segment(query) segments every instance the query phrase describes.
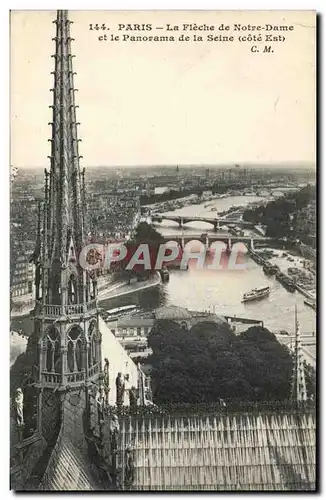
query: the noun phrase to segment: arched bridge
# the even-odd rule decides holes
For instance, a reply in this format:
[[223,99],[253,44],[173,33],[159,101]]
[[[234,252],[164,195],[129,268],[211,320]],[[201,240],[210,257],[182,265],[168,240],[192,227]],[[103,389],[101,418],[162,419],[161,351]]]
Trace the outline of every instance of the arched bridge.
[[236,236],[229,234],[222,233],[216,234],[210,234],[206,233],[200,234],[191,234],[187,233],[178,235],[163,235],[165,241],[174,241],[184,248],[187,243],[194,240],[202,242],[207,250],[213,242],[218,241],[224,242],[227,244],[227,248],[231,249],[234,244],[238,243],[242,243],[249,249],[253,251],[255,247],[255,243],[261,246],[269,245],[274,239],[269,237],[259,236]]
[[278,188],[276,187],[271,189],[269,188],[263,188],[256,190],[254,194],[257,196],[271,196],[281,194],[285,195],[284,194],[297,191],[299,189],[296,187],[280,187]]
[[253,223],[241,220],[228,220],[224,218],[216,218],[201,216],[180,216],[172,215],[156,214],[151,216],[152,222],[161,223],[163,220],[176,222],[181,227],[188,223],[193,222],[205,222],[210,224],[214,226],[214,229],[217,229],[224,225],[225,226],[236,226],[244,228],[253,228],[254,224]]

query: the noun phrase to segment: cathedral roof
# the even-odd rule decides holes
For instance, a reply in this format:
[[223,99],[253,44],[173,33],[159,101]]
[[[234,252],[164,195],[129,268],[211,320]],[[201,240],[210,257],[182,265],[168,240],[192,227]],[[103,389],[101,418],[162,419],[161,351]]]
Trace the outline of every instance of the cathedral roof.
[[197,491],[207,490],[216,491],[302,491],[315,490],[315,416],[311,413],[288,412],[283,414],[253,413],[230,414],[226,413],[211,417],[167,417],[135,422],[131,431],[126,429],[124,439],[131,444],[134,451],[135,478],[133,490]]
[[45,491],[78,491],[97,490],[99,489],[92,475],[92,467],[86,458],[84,454],[79,451],[65,435],[65,439],[59,438],[53,451],[43,479],[39,489]]

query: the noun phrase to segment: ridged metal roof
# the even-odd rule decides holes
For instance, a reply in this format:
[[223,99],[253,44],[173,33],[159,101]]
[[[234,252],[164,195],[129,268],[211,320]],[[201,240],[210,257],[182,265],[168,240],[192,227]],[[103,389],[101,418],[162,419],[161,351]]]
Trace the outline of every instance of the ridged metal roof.
[[276,414],[226,414],[213,417],[181,417],[149,418],[131,422],[126,421],[122,427],[124,443],[130,445],[133,450],[133,458],[135,469],[135,478],[132,490],[168,490],[172,491],[189,490],[231,491],[240,490],[263,491],[267,490],[282,491],[315,490],[315,418],[312,413],[300,414],[294,412],[280,415]]
[[84,455],[65,437],[59,436],[57,443],[51,455],[46,471],[44,475],[39,489],[43,491],[81,491],[96,490],[100,489],[92,476],[91,465]]
[[[222,414],[206,417],[152,416],[122,419],[120,429],[120,443],[118,456],[119,466],[124,467],[124,448],[131,447],[134,470],[132,490],[183,491],[315,491],[316,470],[315,416],[313,412],[300,413],[293,411],[281,414],[260,413]],[[101,490],[95,479],[96,475],[88,458],[67,437],[60,434],[56,445],[53,451],[40,488],[44,491],[78,491]]]

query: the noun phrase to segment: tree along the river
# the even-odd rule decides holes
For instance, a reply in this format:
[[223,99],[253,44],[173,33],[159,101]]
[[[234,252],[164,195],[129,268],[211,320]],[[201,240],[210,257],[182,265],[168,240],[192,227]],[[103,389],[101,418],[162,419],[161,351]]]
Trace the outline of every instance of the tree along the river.
[[125,268],[130,263],[132,258],[136,256],[138,257],[138,261],[146,263],[146,253],[148,252],[150,260],[150,269],[147,269],[145,264],[140,263],[133,265],[131,270],[128,270],[127,273],[129,278],[134,276],[140,278],[146,278],[154,271],[159,246],[165,241],[162,235],[146,222],[141,222],[138,226],[133,237],[127,244],[127,255],[123,262],[122,267]]
[[252,209],[245,209],[243,216],[244,220],[258,224],[259,223],[266,226],[266,236],[277,238],[287,238],[291,240],[299,239],[309,244],[309,234],[302,233],[302,219],[306,219],[306,215],[303,211],[304,208],[315,202],[316,196],[316,186],[308,185],[298,191],[289,193],[285,196],[272,201],[263,206],[259,206]]
[[250,400],[255,401],[286,400],[290,395],[292,368],[292,358],[287,348],[279,343],[274,334],[261,327],[252,327],[237,337],[226,323],[203,322],[196,325],[187,331],[174,321],[160,320],[155,322],[148,340],[153,353],[148,361],[153,366],[152,374],[155,403],[207,403],[216,402],[221,398],[227,400]]

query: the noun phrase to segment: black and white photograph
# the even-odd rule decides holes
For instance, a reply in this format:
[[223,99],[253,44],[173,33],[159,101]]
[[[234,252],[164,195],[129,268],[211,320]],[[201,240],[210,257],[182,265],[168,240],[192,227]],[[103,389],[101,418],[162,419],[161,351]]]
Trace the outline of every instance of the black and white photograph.
[[10,489],[19,492],[113,491],[216,492],[317,492],[317,480],[317,298],[318,279],[316,139],[316,12],[307,10],[11,10],[10,15],[10,288],[10,437]]

